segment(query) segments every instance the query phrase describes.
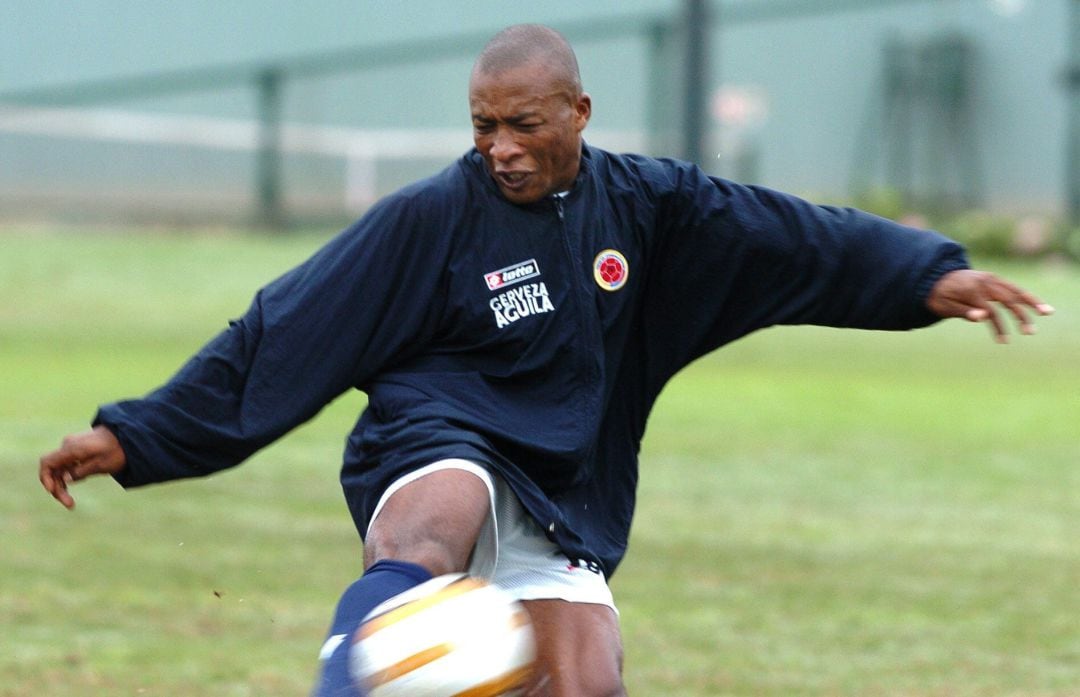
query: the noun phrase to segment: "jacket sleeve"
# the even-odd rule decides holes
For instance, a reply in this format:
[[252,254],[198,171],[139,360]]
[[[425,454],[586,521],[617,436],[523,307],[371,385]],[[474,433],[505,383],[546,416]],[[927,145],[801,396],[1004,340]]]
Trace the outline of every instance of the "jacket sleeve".
[[667,197],[660,197],[660,235],[657,241],[647,301],[653,336],[671,337],[658,355],[668,376],[709,351],[761,328],[779,324],[811,324],[838,327],[899,330],[925,326],[939,319],[924,305],[932,285],[945,273],[968,266],[962,247],[936,233],[910,228],[854,209],[819,206],[766,188],[748,187],[704,175],[697,167],[673,167],[670,176],[674,185]]
[[306,261],[259,291],[247,312],[193,356],[168,383],[141,399],[102,405],[93,423],[108,426],[119,437],[128,464],[116,478],[124,487],[208,474],[235,465],[310,417],[351,386],[362,387],[378,370],[408,357],[434,333],[439,310],[439,263],[431,263],[442,235],[425,227],[415,204],[400,200],[382,203]]

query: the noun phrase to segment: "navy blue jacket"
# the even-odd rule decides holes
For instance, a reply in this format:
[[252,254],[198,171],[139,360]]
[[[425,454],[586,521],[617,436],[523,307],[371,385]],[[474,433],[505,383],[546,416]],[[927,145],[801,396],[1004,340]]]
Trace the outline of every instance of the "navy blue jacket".
[[341,479],[351,513],[362,535],[383,488],[400,474],[439,459],[459,456],[500,471],[549,535],[571,559],[598,562],[610,576],[624,554],[634,507],[639,445],[650,409],[665,383],[692,360],[755,330],[777,324],[809,324],[876,329],[909,329],[936,321],[923,304],[931,286],[943,273],[967,266],[961,247],[931,232],[914,230],[858,211],[815,206],[788,195],[710,177],[685,162],[616,155],[585,146],[579,177],[570,193],[521,207],[504,200],[475,149],[439,174],[388,196],[306,262],[259,290],[248,312],[197,353],[169,382],[144,398],[102,406],[95,420],[116,432],[129,464],[116,478],[125,487],[206,474],[232,467],[309,418],[350,387],[367,392],[369,403],[348,440]]

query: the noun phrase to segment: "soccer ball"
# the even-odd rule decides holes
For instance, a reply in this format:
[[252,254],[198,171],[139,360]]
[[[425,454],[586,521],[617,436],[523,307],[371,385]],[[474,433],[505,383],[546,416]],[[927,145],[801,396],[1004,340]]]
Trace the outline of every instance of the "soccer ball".
[[463,574],[452,574],[438,577],[394,597],[371,612],[354,636],[350,656],[350,667],[353,678],[369,697],[448,697],[461,694],[481,696],[510,695],[524,687],[531,674],[535,657],[535,644],[528,614],[520,603],[492,584]]

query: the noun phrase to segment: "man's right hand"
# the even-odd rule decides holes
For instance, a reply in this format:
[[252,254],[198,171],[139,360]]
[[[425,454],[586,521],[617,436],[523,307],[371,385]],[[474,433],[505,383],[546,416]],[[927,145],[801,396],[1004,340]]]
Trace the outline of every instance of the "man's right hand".
[[39,479],[43,487],[58,501],[70,510],[76,503],[68,491],[69,485],[92,475],[101,474],[113,475],[121,471],[126,463],[126,457],[116,436],[105,426],[97,426],[93,429],[64,437],[60,448],[41,457],[39,469]]

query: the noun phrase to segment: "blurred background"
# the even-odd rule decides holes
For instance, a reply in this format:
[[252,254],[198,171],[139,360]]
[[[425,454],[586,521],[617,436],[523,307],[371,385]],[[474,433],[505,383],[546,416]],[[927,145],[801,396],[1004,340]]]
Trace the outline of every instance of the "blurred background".
[[526,7],[495,2],[320,2],[47,0],[3,3],[0,15],[0,222],[43,220],[253,224],[277,227],[347,223],[381,195],[440,168],[471,146],[465,90],[471,61],[486,39],[507,23],[544,22],[564,32],[577,48],[586,88],[594,97],[594,118],[586,137],[604,147],[695,159],[711,173],[794,192],[823,202],[849,202],[894,217],[918,215],[977,245],[1026,251],[1067,251],[1080,208],[1080,172],[1075,165],[1080,129],[1080,4],[1075,0],[605,0],[587,3],[559,0]]
[[86,428],[98,404],[150,391],[245,308],[257,288],[305,258],[380,196],[446,166],[472,146],[466,92],[473,57],[493,33],[511,23],[541,21],[563,31],[575,46],[595,113],[585,137],[599,146],[693,159],[711,173],[938,228],[968,245],[975,263],[1035,291],[1059,311],[1038,321],[1039,335],[997,346],[982,327],[951,321],[908,334],[777,326],[697,361],[667,387],[649,421],[630,554],[611,582],[620,607],[630,695],[733,695],[1076,696],[1080,682],[1080,317],[1080,165],[1080,0],[552,0],[534,3],[324,0],[5,0],[0,3],[0,482],[0,697],[151,695],[270,697],[307,694],[331,609],[360,571],[360,547],[337,482],[342,442],[365,403],[354,390],[243,466],[209,477],[126,493],[107,478],[79,484],[75,511],[65,512],[40,489],[36,463],[66,434]]

